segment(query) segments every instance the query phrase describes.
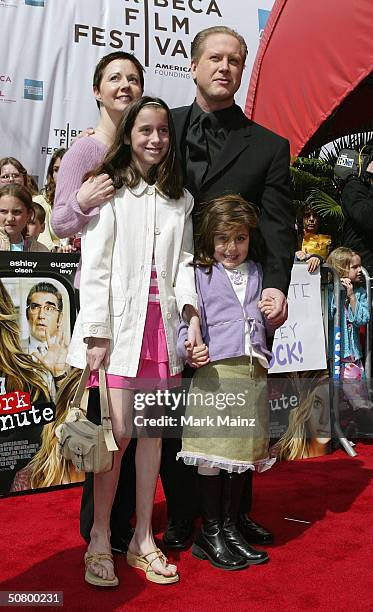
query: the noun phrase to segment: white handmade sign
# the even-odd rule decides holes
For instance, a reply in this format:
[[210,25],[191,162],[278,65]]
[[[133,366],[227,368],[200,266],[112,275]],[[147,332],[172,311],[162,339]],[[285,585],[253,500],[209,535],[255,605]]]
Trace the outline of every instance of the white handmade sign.
[[288,293],[289,315],[287,321],[276,331],[272,350],[273,357],[269,373],[281,373],[298,371],[326,369],[326,347],[321,302],[321,293],[320,272],[309,274],[306,264],[294,264]]

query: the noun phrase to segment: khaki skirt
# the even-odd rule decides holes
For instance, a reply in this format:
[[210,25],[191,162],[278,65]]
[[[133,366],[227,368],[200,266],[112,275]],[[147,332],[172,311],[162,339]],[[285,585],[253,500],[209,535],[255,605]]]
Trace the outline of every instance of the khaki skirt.
[[267,402],[267,371],[254,357],[252,367],[248,356],[217,361],[196,370],[189,390],[185,415],[182,420],[183,424],[182,450],[178,453],[177,458],[182,458],[186,464],[190,465],[224,469],[230,472],[242,472],[252,468],[262,472],[272,466],[275,460],[268,457],[269,433],[269,410]]

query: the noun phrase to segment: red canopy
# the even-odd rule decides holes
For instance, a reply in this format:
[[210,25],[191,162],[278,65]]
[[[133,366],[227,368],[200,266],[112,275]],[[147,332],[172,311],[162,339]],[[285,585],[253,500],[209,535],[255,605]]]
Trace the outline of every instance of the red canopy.
[[371,127],[373,120],[373,78],[369,76],[373,70],[373,0],[311,0],[307,2],[296,0],[276,0],[264,31],[253,68],[245,109],[246,116],[291,140],[291,155],[298,155],[318,147],[340,136]]

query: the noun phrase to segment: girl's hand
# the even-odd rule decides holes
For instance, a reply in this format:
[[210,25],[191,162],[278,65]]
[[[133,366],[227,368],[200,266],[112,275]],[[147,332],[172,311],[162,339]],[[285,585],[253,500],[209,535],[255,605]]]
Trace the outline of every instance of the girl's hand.
[[110,178],[108,174],[101,174],[95,177],[89,177],[81,186],[76,197],[82,211],[85,212],[91,208],[97,206],[99,206],[110,199],[114,195],[115,191],[112,179]]
[[192,344],[192,346],[198,345],[202,345],[203,343],[202,335],[200,327],[200,322],[197,312],[191,316],[189,321],[188,334],[188,339]]
[[307,262],[307,268],[308,272],[312,273],[316,271],[319,267],[320,265],[320,259],[317,257],[313,256],[309,258],[309,259]]
[[185,347],[186,349],[188,362],[194,367],[197,368],[201,367],[205,365],[209,362],[209,358],[208,347],[204,344],[196,345],[198,346],[192,345],[191,341],[187,340],[185,343]]
[[90,337],[88,341],[88,346],[86,354],[87,359],[87,363],[91,371],[97,370],[102,363],[106,367],[108,363],[110,340],[106,338],[96,338]]
[[342,286],[346,289],[347,295],[348,299],[349,298],[354,294],[353,285],[350,279],[348,278],[342,278],[340,279]]

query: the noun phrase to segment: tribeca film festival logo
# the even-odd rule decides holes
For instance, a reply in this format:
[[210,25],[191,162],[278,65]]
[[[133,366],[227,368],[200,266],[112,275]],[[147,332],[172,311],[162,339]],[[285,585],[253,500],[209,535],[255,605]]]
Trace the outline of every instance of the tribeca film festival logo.
[[43,101],[43,81],[36,80],[30,79],[24,79],[24,99],[27,99],[37,101]]
[[16,101],[15,98],[11,97],[11,95],[9,91],[9,87],[10,89],[12,85],[12,77],[8,74],[0,74],[0,102],[7,102],[7,103]]
[[[222,19],[223,15],[217,0],[124,0],[124,29],[105,29],[96,24],[74,23],[74,43],[80,43],[87,42],[91,45],[119,49],[123,48],[139,57],[143,57],[143,63],[148,68],[150,64],[150,51],[151,41],[155,42],[160,59],[165,57],[176,58],[170,63],[164,63],[159,61],[155,63],[155,73],[164,76],[175,76],[185,78],[190,78],[189,58],[189,48],[191,32],[191,18],[202,15],[210,16],[213,20],[213,25],[217,23],[217,19]],[[188,60],[187,65],[182,65],[177,62],[178,59]]]
[[[80,129],[76,129],[71,127],[71,123],[67,122],[64,128],[52,128],[48,142],[49,143],[45,145],[41,145],[40,153],[43,155],[51,155],[60,148],[69,148],[73,140],[83,131]],[[54,142],[51,146],[50,141]]]

